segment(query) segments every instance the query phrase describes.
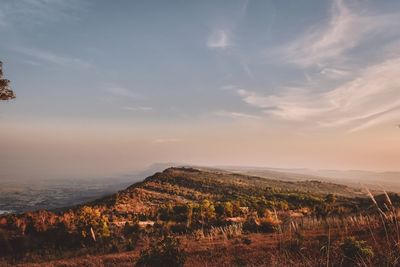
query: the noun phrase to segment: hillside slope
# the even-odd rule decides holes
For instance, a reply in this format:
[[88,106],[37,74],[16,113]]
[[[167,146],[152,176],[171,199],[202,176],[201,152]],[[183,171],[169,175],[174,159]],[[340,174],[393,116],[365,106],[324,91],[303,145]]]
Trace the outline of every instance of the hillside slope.
[[[320,197],[329,194],[334,194],[338,196],[349,198],[364,196],[362,192],[353,188],[342,185],[312,180],[313,181],[284,181],[234,173],[221,170],[211,170],[182,167],[174,167],[155,174],[147,178],[142,182],[134,184],[126,189],[119,192],[111,196],[103,198],[92,203],[94,206],[104,206],[112,209],[120,213],[145,213],[153,210],[166,203],[181,204],[191,202],[198,202],[204,199],[215,201],[225,201],[250,198],[253,197],[270,197],[276,200],[280,198],[286,199],[289,193],[297,193],[304,196],[304,198],[316,196]],[[293,198],[293,202],[297,201]]]
[[[251,254],[263,251],[258,245],[270,243],[269,254],[274,255],[278,246],[280,237],[287,234],[290,242],[293,230],[297,231],[301,228],[316,245],[311,250],[318,254],[320,250],[317,236],[324,235],[327,228],[333,227],[338,234],[343,232],[341,228],[357,223],[354,228],[355,231],[368,220],[377,230],[381,229],[380,218],[376,213],[376,205],[380,206],[380,212],[388,205],[394,208],[400,206],[400,196],[392,194],[388,203],[389,195],[376,196],[374,202],[359,191],[343,185],[314,181],[283,181],[241,174],[215,169],[180,167],[174,167],[157,173],[114,194],[85,204],[58,210],[48,211],[44,210],[17,214],[0,215],[0,263],[41,262],[70,257],[76,257],[89,254],[96,255],[127,251],[133,251],[134,257],[130,254],[128,262],[135,262],[142,248],[149,248],[148,241],[156,242],[167,235],[181,240],[189,256],[188,262],[203,262],[195,257],[200,253],[209,260],[207,245],[200,245],[199,240],[209,242],[218,249],[229,249],[224,245],[226,240],[232,239],[233,244],[241,244],[249,249],[249,254],[242,259],[249,262],[252,258]],[[221,236],[225,241],[218,241]],[[217,254],[214,259],[220,259]]]

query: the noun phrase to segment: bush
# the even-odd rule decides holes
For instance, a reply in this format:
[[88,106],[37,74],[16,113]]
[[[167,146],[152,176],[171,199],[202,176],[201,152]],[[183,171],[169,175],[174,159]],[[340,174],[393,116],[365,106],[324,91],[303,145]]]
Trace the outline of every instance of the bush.
[[267,209],[265,212],[265,217],[261,218],[257,218],[256,216],[248,216],[243,226],[243,229],[248,232],[257,232],[270,233],[274,232],[278,230],[281,223],[281,221],[274,216]]
[[267,233],[271,233],[277,231],[279,227],[280,221],[277,220],[271,217],[267,218],[263,218],[259,220],[259,228],[260,232]]
[[367,259],[371,258],[375,255],[374,254],[371,247],[367,246],[366,241],[361,241],[357,240],[353,237],[347,237],[341,245],[341,249],[346,261],[349,262],[356,262],[357,260],[361,260],[363,261]]
[[184,265],[186,258],[185,252],[180,248],[179,240],[169,236],[167,236],[160,241],[152,244],[149,249],[141,252],[140,257],[135,266],[152,267],[180,267]]
[[183,234],[187,232],[188,231],[188,227],[187,229],[186,224],[180,223],[175,223],[177,224],[172,224],[170,227],[171,232],[177,234]]
[[243,226],[243,230],[245,230],[247,232],[258,232],[258,229],[259,225],[257,219],[253,217],[248,217],[244,223]]
[[253,242],[252,241],[249,237],[244,237],[243,239],[242,237],[242,242],[247,245],[249,245]]
[[124,226],[123,232],[124,230],[124,235],[128,237],[134,235],[138,233],[140,229],[138,223],[136,222],[131,225],[130,223],[126,222]]

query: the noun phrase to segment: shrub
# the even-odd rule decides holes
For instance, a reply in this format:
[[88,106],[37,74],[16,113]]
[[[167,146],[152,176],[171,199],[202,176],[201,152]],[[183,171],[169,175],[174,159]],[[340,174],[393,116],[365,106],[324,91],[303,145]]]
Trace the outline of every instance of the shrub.
[[170,230],[172,233],[179,234],[183,234],[187,232],[188,230],[186,224],[182,223],[175,223],[177,224],[173,224],[170,226]]
[[243,226],[243,229],[248,232],[258,232],[269,233],[274,232],[278,230],[281,223],[281,221],[277,218],[270,212],[267,210],[265,210],[264,215],[265,217],[261,218],[257,218],[257,216],[248,216]]
[[260,232],[267,233],[271,233],[277,231],[280,223],[280,221],[275,219],[271,217],[267,218],[263,218],[259,220],[259,228]]
[[209,234],[209,238],[213,239],[221,236],[226,239],[230,239],[241,236],[243,231],[243,225],[241,224],[231,224],[233,225],[229,225],[222,227],[211,227]]
[[243,239],[242,237],[242,242],[247,245],[249,245],[253,242],[252,241],[249,237],[244,237]]
[[248,217],[244,223],[243,225],[243,229],[247,232],[258,232],[258,229],[259,225],[257,219],[254,217]]
[[169,266],[179,267],[184,266],[185,261],[186,257],[185,253],[180,247],[179,240],[169,236],[162,238],[162,240],[152,244],[149,249],[141,252],[140,257],[135,266],[152,267],[171,267]]
[[131,224],[128,222],[126,222],[123,229],[124,235],[129,237],[130,236],[131,236],[138,233],[140,229],[139,230],[139,226],[137,222],[135,222],[132,224]]
[[125,248],[127,251],[131,251],[135,249],[137,241],[137,240],[132,238],[128,240],[126,245]]
[[358,260],[362,260],[363,261],[370,258],[374,256],[374,254],[371,247],[366,245],[366,241],[361,241],[357,240],[353,237],[347,237],[341,245],[341,249],[346,261],[355,262]]

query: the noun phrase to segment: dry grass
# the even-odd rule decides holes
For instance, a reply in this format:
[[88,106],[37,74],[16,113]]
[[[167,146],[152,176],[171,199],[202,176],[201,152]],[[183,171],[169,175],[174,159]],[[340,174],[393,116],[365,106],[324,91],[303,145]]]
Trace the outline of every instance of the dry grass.
[[[399,210],[395,207],[388,193],[384,191],[385,201],[384,205],[379,203],[372,193],[368,191],[369,196],[374,206],[374,210],[367,213],[350,215],[345,217],[332,216],[319,220],[312,216],[286,219],[279,218],[278,213],[274,211],[273,216],[276,221],[283,221],[276,232],[267,234],[255,233],[244,233],[242,224],[234,224],[221,227],[212,227],[207,230],[201,229],[197,230],[191,235],[182,235],[178,236],[184,249],[188,256],[186,266],[328,266],[345,266],[349,262],[355,266],[399,266],[400,252]],[[18,266],[133,266],[138,258],[140,252],[150,241],[145,238],[132,252],[128,252],[97,256],[86,256],[37,264],[22,264]],[[362,257],[361,255],[353,259],[345,258],[341,245],[348,236],[354,236],[358,240],[366,242],[365,246],[373,251],[374,256]],[[6,265],[0,262],[0,266]]]

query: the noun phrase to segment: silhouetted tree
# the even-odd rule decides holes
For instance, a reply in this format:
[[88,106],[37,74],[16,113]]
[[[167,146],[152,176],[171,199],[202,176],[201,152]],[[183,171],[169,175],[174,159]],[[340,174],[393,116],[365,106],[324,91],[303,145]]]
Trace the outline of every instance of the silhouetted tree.
[[15,97],[15,95],[13,91],[9,88],[9,83],[11,82],[7,79],[4,79],[3,77],[3,73],[2,66],[3,64],[0,60],[0,100],[7,100],[14,99]]

